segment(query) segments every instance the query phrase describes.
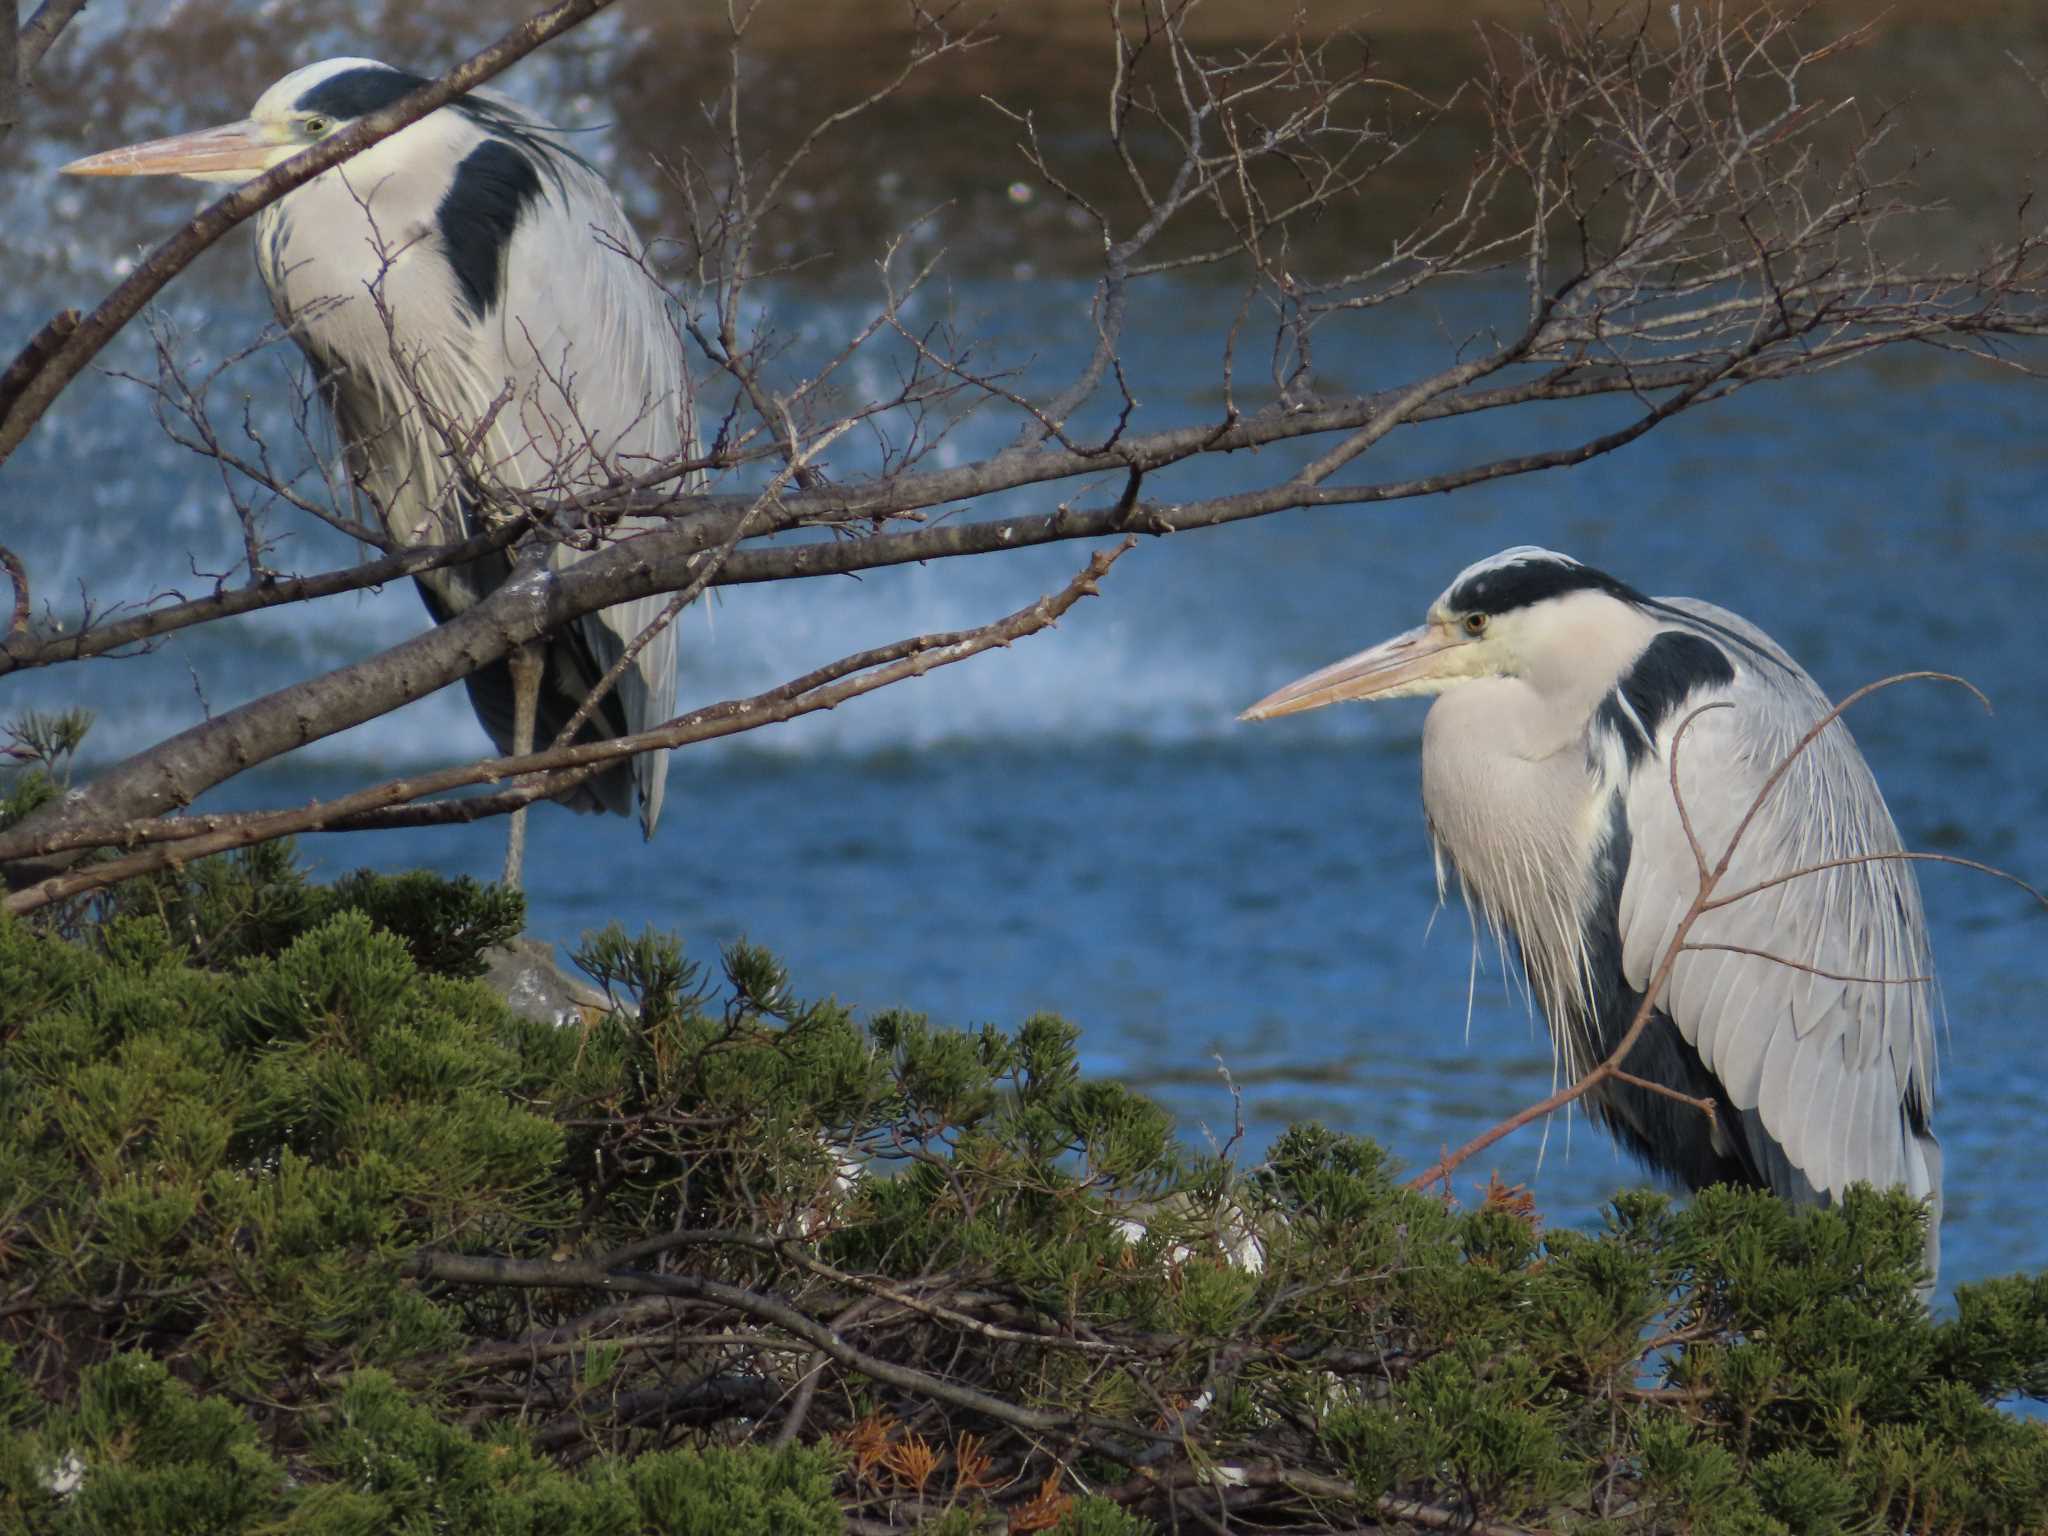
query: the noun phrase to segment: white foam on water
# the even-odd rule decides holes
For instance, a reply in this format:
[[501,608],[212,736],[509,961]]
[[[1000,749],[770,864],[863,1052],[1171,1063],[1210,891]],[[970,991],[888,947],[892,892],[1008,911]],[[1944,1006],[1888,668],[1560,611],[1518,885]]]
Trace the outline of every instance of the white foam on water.
[[[1219,604],[1239,605],[1230,569],[1204,575],[1184,561],[1160,560],[1152,546],[1136,550],[1053,630],[746,739],[748,748],[795,753],[921,748],[957,739],[1123,736],[1180,740],[1223,732],[1262,681],[1209,616]],[[52,500],[69,494],[80,461],[111,466],[91,482],[92,512],[41,526],[27,542],[41,598],[75,619],[81,590],[97,608],[205,593],[242,559],[241,536],[216,467],[154,430],[145,387],[103,378],[84,381],[57,409],[15,467]],[[972,629],[1060,589],[1087,559],[1087,547],[1071,546],[721,591],[682,617],[679,709],[752,695],[849,653],[918,635]],[[408,581],[375,591],[271,610],[175,636],[150,655],[20,678],[20,703],[47,708],[84,689],[126,751],[262,694],[370,655],[421,631],[427,617]],[[460,689],[449,689],[418,705],[305,748],[308,760],[413,766],[487,748]],[[231,369],[212,394],[217,421],[235,423],[251,397],[259,428],[284,463],[333,453],[328,433],[299,444],[276,381],[293,354],[280,347]],[[261,332],[268,317],[254,306],[215,313],[189,304],[164,312],[171,348],[194,365]],[[280,538],[272,562],[287,571],[331,568],[355,557],[343,538],[288,507],[270,512],[265,529]],[[868,318],[863,304],[786,298],[780,328],[821,356]],[[912,428],[900,414],[840,438],[825,458],[830,478],[843,483],[875,472],[883,438],[900,449]],[[920,467],[944,467],[991,454],[1009,442],[1015,420],[990,414],[960,421]],[[880,344],[846,364],[844,387],[858,398],[887,397],[902,359]],[[1043,510],[1053,492],[950,511],[953,516]],[[131,338],[115,365],[147,377],[154,370],[146,342]],[[1082,341],[1040,342],[1045,354],[1076,367]]]

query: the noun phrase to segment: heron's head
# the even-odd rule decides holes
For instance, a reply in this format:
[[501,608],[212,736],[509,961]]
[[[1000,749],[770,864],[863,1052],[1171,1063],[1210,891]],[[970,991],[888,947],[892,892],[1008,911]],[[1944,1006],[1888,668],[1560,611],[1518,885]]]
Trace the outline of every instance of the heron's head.
[[1422,625],[1289,684],[1242,712],[1241,720],[1266,720],[1347,700],[1377,700],[1439,694],[1473,679],[1516,676],[1542,688],[1598,696],[1644,647],[1656,624],[1641,611],[1642,597],[1624,583],[1564,555],[1532,546],[1517,546],[1467,567],[1432,604]]
[[201,181],[238,185],[252,179],[367,114],[388,105],[426,83],[424,78],[369,59],[337,58],[306,66],[284,77],[261,94],[247,120],[120,148],[77,160],[60,168],[67,174],[112,176],[177,175]]

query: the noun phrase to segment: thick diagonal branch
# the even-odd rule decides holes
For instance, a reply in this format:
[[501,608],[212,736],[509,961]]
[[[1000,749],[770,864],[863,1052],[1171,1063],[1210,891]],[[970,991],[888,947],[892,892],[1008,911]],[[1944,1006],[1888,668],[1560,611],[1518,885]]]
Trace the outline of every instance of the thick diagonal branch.
[[88,830],[51,834],[36,852],[58,856],[83,847],[144,844],[143,850],[29,883],[6,898],[4,909],[20,913],[195,858],[309,831],[353,829],[376,824],[379,811],[414,806],[422,797],[508,776],[535,777],[502,794],[417,808],[447,811],[445,816],[418,819],[469,820],[513,811],[572,785],[639,751],[684,746],[835,708],[855,697],[998,648],[1050,627],[1083,597],[1097,594],[1099,580],[1136,541],[1130,539],[1093,557],[1062,590],[975,630],[913,638],[842,659],[754,698],[709,706],[640,733],[397,779],[330,801],[280,811],[156,819],[129,824],[113,837]]

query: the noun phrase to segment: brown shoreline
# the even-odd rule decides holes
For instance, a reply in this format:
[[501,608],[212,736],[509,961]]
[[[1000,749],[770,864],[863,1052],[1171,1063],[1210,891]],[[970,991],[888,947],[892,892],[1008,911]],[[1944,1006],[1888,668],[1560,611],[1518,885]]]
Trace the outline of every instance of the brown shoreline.
[[[1012,197],[1012,184],[1029,181],[1016,123],[989,103],[1032,115],[1066,175],[1126,219],[1130,192],[1103,139],[1111,61],[1105,0],[1015,0],[966,12],[999,12],[999,41],[914,75],[899,94],[819,147],[770,221],[767,260],[811,263],[800,283],[871,287],[882,246],[931,209],[941,210],[928,238],[947,245],[953,275],[1087,275],[1099,259],[1100,238],[1051,192]],[[363,51],[424,70],[455,56],[525,14],[526,2],[302,0],[288,30],[261,24],[252,3],[186,4],[165,22],[69,39],[49,58],[22,128],[0,147],[0,176],[14,179],[15,206],[43,222],[0,237],[0,260],[32,287],[88,275],[192,207],[195,189],[175,184],[37,188],[27,169],[97,148],[240,116],[260,90],[291,67],[323,54]],[[2048,135],[2048,103],[2025,69],[2048,78],[2048,11],[1997,0],[1903,0],[1813,7],[1800,34],[1819,43],[1868,22],[1868,42],[1825,64],[1813,92],[1858,103],[1822,143],[1838,157],[1862,123],[1897,114],[1885,165],[1904,165],[1909,145],[1934,147],[1916,175],[1923,196],[1949,200],[1944,259],[2008,234],[2019,194]],[[706,114],[732,70],[722,2],[691,0],[682,5],[627,5],[506,79],[503,86],[568,124],[598,128],[618,185],[648,232],[681,237],[685,211],[657,167],[687,158],[716,162],[717,130]],[[825,112],[857,100],[900,67],[910,35],[906,8],[879,0],[770,1],[754,17],[743,76],[752,165],[767,165]],[[1481,63],[1485,28],[1541,29],[1543,1],[1314,0],[1303,9],[1317,34],[1358,33],[1337,46],[1336,67],[1394,80],[1424,96],[1445,97]],[[1299,236],[1304,261],[1338,261],[1409,226],[1462,177],[1479,143],[1477,113],[1441,125],[1350,203]],[[1211,0],[1191,13],[1197,47],[1224,53],[1260,40],[1292,7],[1269,0]],[[1391,128],[1416,120],[1413,99],[1388,90],[1370,103]],[[1653,29],[1669,12],[1661,0],[1649,9]]]

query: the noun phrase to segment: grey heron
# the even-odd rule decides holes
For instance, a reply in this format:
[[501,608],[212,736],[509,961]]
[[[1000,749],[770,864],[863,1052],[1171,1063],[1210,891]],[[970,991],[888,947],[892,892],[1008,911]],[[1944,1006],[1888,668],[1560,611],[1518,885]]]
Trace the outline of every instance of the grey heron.
[[[352,477],[375,505],[389,536],[400,544],[454,542],[478,532],[510,493],[567,497],[687,455],[694,441],[686,376],[662,293],[637,260],[641,247],[609,186],[555,129],[496,92],[472,91],[293,191],[257,216],[256,261],[276,312],[310,362],[335,418]],[[78,175],[172,175],[238,185],[425,83],[422,77],[364,58],[336,58],[295,70],[261,94],[248,120],[96,154],[62,168]],[[665,603],[656,596],[607,608],[466,678],[473,708],[499,751],[520,754],[555,735]],[[662,722],[674,712],[675,639],[667,628],[650,640],[577,734],[578,741],[619,737]],[[661,811],[668,753],[654,750],[585,781],[562,798],[575,810],[631,814],[636,800],[644,833],[651,837]],[[424,572],[416,581],[434,623],[463,612],[513,575],[511,556]],[[525,811],[513,816],[505,878],[520,881]],[[578,554],[559,538],[547,556],[557,567]]]
[[[1562,554],[1523,545],[1471,565],[1435,600],[1421,626],[1296,681],[1250,707],[1242,718],[1261,721],[1337,702],[1435,695],[1422,735],[1422,792],[1441,898],[1453,873],[1467,904],[1498,938],[1512,936],[1564,1070],[1576,1081],[1618,1048],[1702,884],[1669,773],[1675,734],[1692,717],[1678,748],[1678,791],[1709,867],[1719,859],[1773,772],[1831,707],[1818,686],[1780,646],[1742,617],[1693,598],[1654,598]],[[1712,1120],[1692,1106],[1614,1078],[1595,1087],[1590,1110],[1639,1158],[1691,1190],[1720,1181],[1769,1189],[1794,1203],[1827,1204],[1857,1181],[1900,1187],[1929,1203],[1926,1267],[1938,1269],[1942,1155],[1930,1128],[1935,1065],[1930,948],[1915,878],[1878,787],[1845,725],[1836,719],[1797,756],[1739,840],[1716,896],[1766,887],[1700,914],[1687,935],[1625,1069],[1716,1107]]]

